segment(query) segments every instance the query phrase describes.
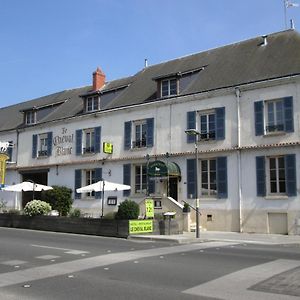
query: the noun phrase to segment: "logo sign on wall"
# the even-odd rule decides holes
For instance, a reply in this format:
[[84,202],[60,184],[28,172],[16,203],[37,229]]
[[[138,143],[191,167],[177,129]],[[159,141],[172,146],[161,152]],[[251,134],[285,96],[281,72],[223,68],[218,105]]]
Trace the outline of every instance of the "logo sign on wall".
[[113,145],[112,143],[104,142],[103,143],[103,152],[107,154],[112,154],[113,152]]

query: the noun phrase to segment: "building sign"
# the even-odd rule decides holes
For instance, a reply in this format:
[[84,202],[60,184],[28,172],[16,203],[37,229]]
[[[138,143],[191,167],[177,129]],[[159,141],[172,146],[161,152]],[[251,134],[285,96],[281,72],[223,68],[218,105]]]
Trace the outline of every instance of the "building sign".
[[129,220],[129,234],[147,233],[152,233],[153,231],[153,220]]
[[73,144],[74,140],[74,133],[70,134],[67,132],[67,128],[65,128],[63,127],[60,135],[55,135],[57,136],[53,137],[53,143],[55,154],[55,156],[69,155],[72,154],[72,146],[69,144]]
[[103,152],[107,154],[112,154],[113,152],[113,145],[112,143],[104,142],[103,143]]
[[5,154],[4,153],[0,153],[0,184],[2,187],[5,183],[6,167],[6,160],[10,158]]
[[145,202],[146,214],[145,214],[147,218],[154,218],[154,203],[153,199],[146,199]]

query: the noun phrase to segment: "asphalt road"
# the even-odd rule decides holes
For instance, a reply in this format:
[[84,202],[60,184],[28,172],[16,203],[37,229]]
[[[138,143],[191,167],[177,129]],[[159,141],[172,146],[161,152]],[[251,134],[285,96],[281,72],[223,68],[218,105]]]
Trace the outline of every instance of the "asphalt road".
[[300,299],[300,245],[270,245],[215,241],[182,245],[165,242],[141,241],[78,235],[0,228],[0,299],[75,299],[142,299],[225,299],[232,300],[249,299],[262,300]]

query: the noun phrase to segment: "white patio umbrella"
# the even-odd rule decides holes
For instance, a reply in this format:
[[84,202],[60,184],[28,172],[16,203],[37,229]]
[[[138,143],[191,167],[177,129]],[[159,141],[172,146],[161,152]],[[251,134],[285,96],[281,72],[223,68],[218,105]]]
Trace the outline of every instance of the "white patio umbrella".
[[33,200],[34,198],[34,192],[37,191],[49,190],[54,189],[50,186],[48,186],[28,181],[24,181],[24,182],[18,184],[7,186],[1,189],[4,191],[18,192],[27,191],[33,191]]
[[76,190],[77,193],[98,192],[102,192],[102,212],[101,216],[102,218],[104,214],[103,210],[104,206],[104,192],[107,191],[120,191],[127,190],[131,189],[131,186],[117,183],[115,183],[103,180],[101,180],[97,182],[90,185],[85,186],[77,189]]

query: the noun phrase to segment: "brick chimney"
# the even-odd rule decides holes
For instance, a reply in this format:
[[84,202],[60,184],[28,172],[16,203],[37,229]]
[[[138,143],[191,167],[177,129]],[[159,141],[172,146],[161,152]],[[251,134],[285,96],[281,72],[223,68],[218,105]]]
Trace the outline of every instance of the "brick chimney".
[[104,86],[105,82],[105,75],[99,67],[98,67],[96,71],[94,72],[93,73],[93,89],[94,91],[98,90]]

